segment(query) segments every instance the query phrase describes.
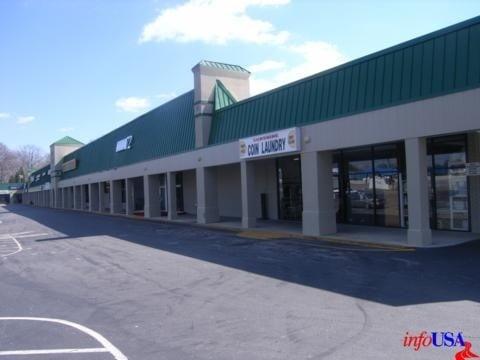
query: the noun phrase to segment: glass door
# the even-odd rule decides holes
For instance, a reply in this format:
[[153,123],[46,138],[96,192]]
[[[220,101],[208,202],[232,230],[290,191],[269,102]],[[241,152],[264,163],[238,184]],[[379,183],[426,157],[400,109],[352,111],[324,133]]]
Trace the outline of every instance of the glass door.
[[277,159],[277,179],[278,183],[279,213],[279,219],[284,220],[291,220],[298,221],[302,219],[302,211],[303,207],[302,198],[301,169],[300,155],[295,155],[297,156],[284,157]]
[[341,222],[345,222],[353,224],[372,225],[391,227],[397,227],[404,226],[403,216],[407,212],[403,209],[406,205],[401,194],[405,177],[402,176],[403,152],[402,143],[394,143],[354,148],[340,151],[335,154],[333,171],[334,185],[334,197],[338,206],[337,219]]
[[[349,159],[347,164],[348,168],[348,177],[346,193],[347,207],[347,220],[349,223],[370,225],[374,225],[374,210],[375,206],[374,201],[375,197],[373,179],[373,169],[371,160],[355,160]],[[357,158],[360,158],[367,155],[370,151],[369,150],[360,150],[353,155]]]
[[456,135],[430,139],[428,152],[430,160],[429,175],[430,181],[431,217],[431,226],[435,229],[469,231],[469,211],[468,188],[467,177],[465,173],[466,153],[466,135]]
[[160,208],[162,215],[166,214],[167,210],[167,201],[166,182],[166,178],[165,174],[161,174],[159,175],[160,179],[160,185],[159,189],[160,203]]
[[374,147],[375,188],[376,200],[376,208],[375,221],[376,225],[396,227],[400,226],[400,184],[401,178],[399,170],[399,162],[397,156],[397,144],[388,144]]

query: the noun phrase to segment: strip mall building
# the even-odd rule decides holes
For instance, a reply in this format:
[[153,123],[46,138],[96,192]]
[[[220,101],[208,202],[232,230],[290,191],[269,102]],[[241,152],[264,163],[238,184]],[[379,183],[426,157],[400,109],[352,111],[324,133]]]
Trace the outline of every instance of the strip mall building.
[[67,137],[51,145],[51,164],[31,174],[29,188],[23,197],[24,203],[51,207],[169,219],[190,218],[201,224],[235,220],[245,228],[253,228],[262,221],[298,223],[305,235],[318,236],[335,233],[339,224],[369,225],[379,227],[405,228],[409,244],[422,246],[432,244],[432,231],[443,230],[480,233],[480,16],[253,97],[249,96],[249,72],[240,66],[204,61],[193,67],[194,89],[86,145]]

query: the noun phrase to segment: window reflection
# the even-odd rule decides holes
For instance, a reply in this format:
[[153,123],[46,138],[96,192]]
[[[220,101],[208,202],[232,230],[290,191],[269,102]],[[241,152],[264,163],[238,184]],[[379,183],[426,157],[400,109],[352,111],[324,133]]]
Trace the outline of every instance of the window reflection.
[[469,231],[469,213],[467,177],[465,173],[466,153],[466,136],[461,135],[459,136],[452,136],[429,139],[429,177],[430,181],[431,219],[432,228],[450,230],[454,230]]

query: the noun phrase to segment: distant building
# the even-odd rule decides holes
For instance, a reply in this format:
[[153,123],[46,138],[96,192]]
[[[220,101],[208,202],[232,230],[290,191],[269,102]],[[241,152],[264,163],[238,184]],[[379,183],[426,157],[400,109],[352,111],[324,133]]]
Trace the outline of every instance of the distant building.
[[24,188],[24,184],[20,183],[0,183],[0,204],[21,203],[22,201],[22,193]]

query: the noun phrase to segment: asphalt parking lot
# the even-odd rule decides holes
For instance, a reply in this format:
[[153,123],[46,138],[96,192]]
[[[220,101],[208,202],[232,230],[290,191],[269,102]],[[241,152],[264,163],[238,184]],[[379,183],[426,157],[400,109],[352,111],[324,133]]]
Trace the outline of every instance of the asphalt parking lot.
[[260,240],[241,237],[237,234],[187,226],[151,222],[77,212],[12,205],[0,207],[0,360],[47,359],[139,359],[143,360],[180,359],[451,359],[461,348],[425,348],[418,351],[402,346],[405,333],[440,331],[460,332],[473,344],[472,351],[480,353],[480,288],[479,273],[480,243],[476,242],[450,248],[409,251],[347,244],[290,239]]

